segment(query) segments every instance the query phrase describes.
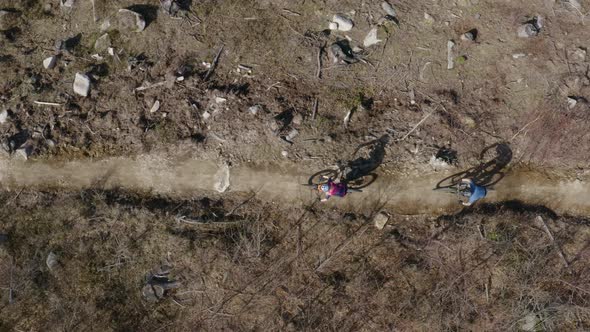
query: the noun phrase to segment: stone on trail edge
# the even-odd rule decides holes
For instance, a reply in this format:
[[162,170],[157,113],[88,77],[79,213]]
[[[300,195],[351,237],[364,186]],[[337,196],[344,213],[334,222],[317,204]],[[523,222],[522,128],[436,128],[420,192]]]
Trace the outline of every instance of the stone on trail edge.
[[373,219],[375,227],[380,230],[382,230],[385,226],[387,223],[389,219],[389,216],[384,212],[380,212]]
[[225,164],[216,172],[215,177],[214,189],[219,192],[222,193],[226,191],[229,187],[230,185],[230,170],[228,165],[226,164]]

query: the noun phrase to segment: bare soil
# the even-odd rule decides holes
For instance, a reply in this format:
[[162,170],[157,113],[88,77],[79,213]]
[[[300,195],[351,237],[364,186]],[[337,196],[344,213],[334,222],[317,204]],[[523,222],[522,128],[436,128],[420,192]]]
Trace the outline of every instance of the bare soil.
[[[62,8],[57,0],[0,1],[0,8],[11,14],[0,18],[0,119],[6,110],[6,121],[0,124],[0,199],[2,203],[0,236],[0,330],[397,330],[401,331],[518,330],[532,321],[533,330],[590,330],[588,255],[590,101],[588,3],[578,8],[570,1],[499,1],[463,0],[440,2],[392,1],[399,23],[383,23],[383,42],[363,48],[364,37],[384,16],[380,1],[212,1],[179,1],[182,10],[172,16],[160,9],[159,1],[76,1],[72,8]],[[340,161],[354,161],[378,176],[374,183],[342,200],[320,205],[312,192],[301,185],[312,174]],[[442,181],[463,175],[489,183],[495,190],[475,208],[461,209],[454,196],[432,191]],[[163,264],[173,268],[167,278],[180,281],[181,286],[164,292],[157,302],[149,302],[141,293]],[[146,30],[133,33],[116,24],[118,9],[132,9],[145,17]],[[361,60],[351,64],[334,61],[331,44],[347,42]],[[537,37],[517,38],[518,26],[538,15],[545,22]],[[76,96],[72,88],[75,73],[87,74],[92,80],[89,97]],[[326,30],[337,12],[351,17],[355,27],[348,32]],[[222,164],[230,169],[230,187],[224,194],[214,191]],[[96,40],[107,32],[114,54],[94,48]],[[383,231],[373,227],[373,217],[382,211],[391,217]],[[454,69],[447,69],[447,41],[454,40]],[[43,69],[43,59],[57,55],[56,68]],[[477,28],[476,41],[461,40],[462,33]],[[46,263],[49,252],[57,254],[58,265],[50,269]],[[101,31],[107,20],[112,28]]]

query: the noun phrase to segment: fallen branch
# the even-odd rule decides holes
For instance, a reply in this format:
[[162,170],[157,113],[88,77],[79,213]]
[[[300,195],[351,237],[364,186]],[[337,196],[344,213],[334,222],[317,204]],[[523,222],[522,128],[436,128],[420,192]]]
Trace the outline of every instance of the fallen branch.
[[528,123],[519,130],[510,140],[511,141],[515,139],[519,134],[529,126],[538,120],[541,116],[540,114],[539,116],[532,121]]
[[323,46],[321,47],[319,47],[317,59],[317,63],[316,78],[321,79],[322,64],[321,59],[322,54],[323,50]]
[[219,61],[219,59],[224,48],[224,45],[222,45],[222,46],[217,53],[211,65],[204,78],[204,80],[208,80],[213,73],[216,68]]
[[39,101],[34,101],[34,103],[38,105],[53,106],[62,106],[62,104],[58,103],[49,102]]
[[312,120],[315,120],[318,109],[318,98],[315,98],[314,101],[312,115]]
[[430,112],[419,122],[399,141],[403,141],[413,132],[425,121],[439,108],[435,108],[434,110]]
[[257,192],[254,192],[251,196],[241,203],[239,204],[235,207],[228,213],[225,214],[225,217],[228,217],[234,214],[237,209],[245,205],[246,204],[256,196]]

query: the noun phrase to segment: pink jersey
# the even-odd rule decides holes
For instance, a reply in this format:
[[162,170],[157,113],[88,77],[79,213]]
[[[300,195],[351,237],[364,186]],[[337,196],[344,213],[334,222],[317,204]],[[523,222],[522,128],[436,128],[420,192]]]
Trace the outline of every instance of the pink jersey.
[[343,183],[335,183],[331,181],[329,181],[330,189],[327,194],[330,196],[336,196],[343,197],[346,195],[347,191],[347,185]]

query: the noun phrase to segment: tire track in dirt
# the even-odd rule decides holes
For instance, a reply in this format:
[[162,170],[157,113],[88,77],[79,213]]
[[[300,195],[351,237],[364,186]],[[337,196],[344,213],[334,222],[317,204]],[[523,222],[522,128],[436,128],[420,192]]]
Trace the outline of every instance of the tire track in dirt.
[[[214,194],[220,165],[213,161],[206,161],[183,157],[174,157],[159,155],[144,155],[133,158],[118,157],[99,160],[79,160],[62,162],[0,159],[0,182],[3,189],[76,190],[88,188],[121,189],[180,197],[193,196],[196,192]],[[453,171],[424,174],[389,176],[382,176],[362,193],[352,193],[345,199],[332,198],[326,205],[360,211],[372,210],[380,204],[396,213],[411,215],[416,214],[437,215],[457,213],[462,209],[455,196],[431,190],[438,181],[457,171]],[[590,215],[590,187],[587,180],[571,180],[546,175],[540,172],[513,168],[486,198],[485,202],[497,202],[517,200],[527,204],[545,206],[560,214]],[[301,186],[314,171],[295,164],[285,164],[254,165],[242,165],[230,168],[230,185],[227,192],[256,192],[259,199],[278,203],[307,205],[315,196],[308,187]]]

